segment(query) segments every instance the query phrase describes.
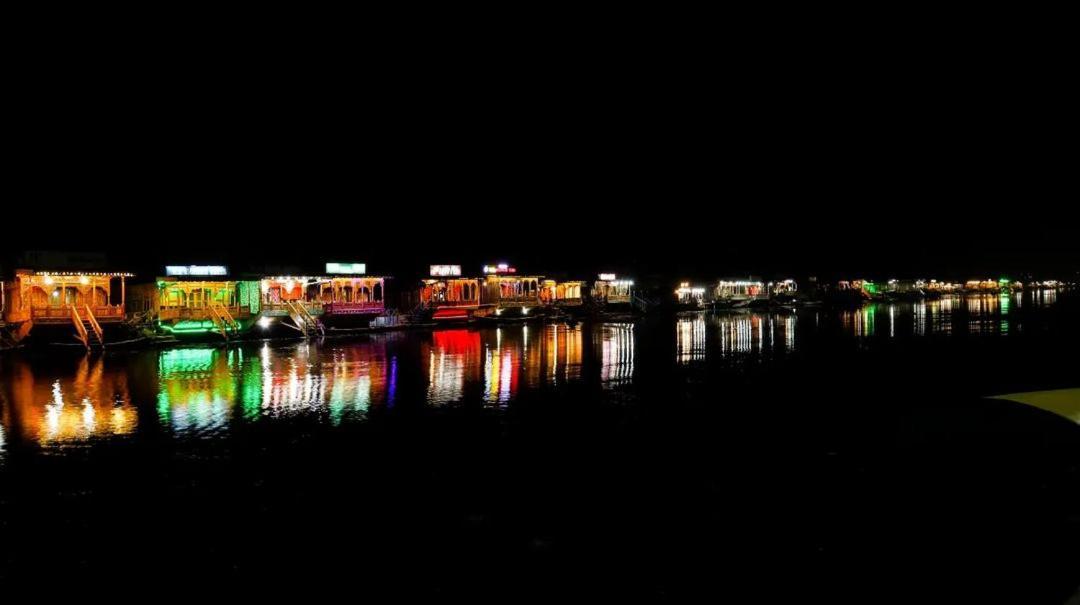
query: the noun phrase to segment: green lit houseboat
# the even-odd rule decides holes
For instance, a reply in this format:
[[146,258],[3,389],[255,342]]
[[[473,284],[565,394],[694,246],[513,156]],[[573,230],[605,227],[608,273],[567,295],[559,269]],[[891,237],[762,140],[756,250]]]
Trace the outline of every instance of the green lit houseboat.
[[231,279],[226,266],[177,265],[166,267],[165,276],[157,278],[155,282],[132,285],[128,299],[128,310],[132,317],[162,333],[179,338],[192,339],[220,337],[229,340],[247,332],[259,316],[261,309],[260,282],[256,280]]

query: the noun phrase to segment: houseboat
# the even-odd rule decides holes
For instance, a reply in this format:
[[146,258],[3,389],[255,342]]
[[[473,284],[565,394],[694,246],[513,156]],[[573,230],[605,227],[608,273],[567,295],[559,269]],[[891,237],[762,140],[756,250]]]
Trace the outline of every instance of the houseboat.
[[696,310],[705,308],[706,304],[712,301],[707,296],[707,290],[704,286],[693,285],[689,282],[681,282],[678,288],[675,290],[676,310]]
[[[515,268],[504,264],[483,266],[484,277],[462,277],[460,265],[432,265],[429,278],[421,283],[420,302],[421,308],[430,313],[436,323],[466,321],[480,319],[518,320],[532,318],[540,315],[535,311],[543,306],[542,287],[543,277],[518,275]],[[580,283],[577,282],[577,291],[580,298]]]
[[794,297],[798,290],[797,282],[792,278],[775,281],[771,281],[766,284],[768,295],[772,297],[784,297],[782,296]]
[[627,279],[619,279],[615,273],[600,273],[592,288],[591,294],[593,302],[598,306],[604,307],[613,306],[624,306],[629,308],[632,303],[634,281]]
[[134,319],[152,326],[160,332],[180,338],[204,338],[218,335],[227,340],[238,337],[248,331],[259,316],[261,309],[260,281],[256,280],[230,278],[227,267],[220,265],[174,265],[165,267],[165,276],[156,278],[156,282],[132,285],[128,309]]
[[582,307],[584,301],[583,296],[583,281],[561,281],[546,279],[541,282],[540,291],[540,299],[543,304],[549,307],[568,310]]
[[18,269],[6,289],[3,318],[10,328],[10,338],[17,342],[35,332],[35,340],[65,344],[78,343],[87,348],[99,348],[117,336],[125,319],[126,279],[133,276],[128,273],[88,272],[78,271],[49,271]]
[[431,313],[431,318],[438,323],[467,321],[480,308],[481,278],[463,277],[460,265],[431,265],[428,279],[422,280],[420,292],[420,307]]
[[386,287],[387,277],[367,275],[365,263],[326,263],[325,268],[326,275],[317,279],[308,291],[316,296],[311,302],[312,306],[322,305],[322,320],[329,330],[339,329],[366,328],[370,326],[372,320],[386,312]]
[[260,282],[262,297],[262,312],[257,324],[266,335],[271,335],[278,326],[287,328],[286,332],[298,332],[304,336],[325,335],[327,331],[365,328],[370,327],[372,319],[385,313],[385,287],[387,276],[349,275],[299,276],[274,276],[262,278]]
[[321,319],[324,309],[320,294],[320,285],[324,279],[319,277],[307,276],[267,276],[260,279],[261,313],[257,323],[261,335],[271,336],[281,328],[288,334],[309,336],[325,334],[325,328]]
[[870,280],[860,279],[838,281],[825,295],[825,302],[838,306],[859,306],[871,300],[878,292],[876,284]]
[[723,279],[719,280],[714,288],[713,297],[713,306],[724,307],[742,307],[747,306],[757,301],[768,302],[768,291],[764,282],[754,277],[745,278]]
[[481,306],[474,315],[479,318],[524,319],[538,316],[534,311],[542,305],[540,287],[543,277],[519,275],[514,267],[503,263],[496,265],[487,265],[482,269],[485,276],[480,295]]

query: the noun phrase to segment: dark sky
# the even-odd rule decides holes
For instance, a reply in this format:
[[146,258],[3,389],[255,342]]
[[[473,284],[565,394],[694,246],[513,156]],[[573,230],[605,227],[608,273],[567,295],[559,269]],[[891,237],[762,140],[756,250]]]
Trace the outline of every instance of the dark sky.
[[828,42],[810,46],[688,39],[632,44],[540,38],[518,45],[510,37],[489,45],[465,39],[439,47],[332,49],[333,41],[312,49],[231,48],[219,54],[183,46],[150,54],[116,43],[78,52],[54,50],[20,62],[15,106],[0,246],[7,266],[20,249],[99,249],[133,271],[152,272],[165,262],[227,262],[237,268],[270,264],[320,266],[325,259],[365,260],[373,272],[409,274],[436,262],[510,261],[526,271],[587,276],[607,267],[623,273],[708,277],[741,273],[943,277],[1077,271],[1080,258],[1075,226],[1075,160],[1064,149],[1077,139],[1069,89],[1052,62],[1012,51],[962,46],[854,46]]

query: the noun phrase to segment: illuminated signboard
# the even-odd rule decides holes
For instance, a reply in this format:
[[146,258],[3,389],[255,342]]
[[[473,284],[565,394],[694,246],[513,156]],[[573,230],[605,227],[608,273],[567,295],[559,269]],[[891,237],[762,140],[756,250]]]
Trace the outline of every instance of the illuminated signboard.
[[207,266],[192,265],[188,266],[166,266],[166,276],[225,276],[228,272],[226,266]]
[[485,265],[482,271],[486,274],[493,274],[516,273],[516,268],[512,267],[505,263],[501,263],[496,265]]
[[461,265],[430,265],[430,275],[436,277],[459,276],[461,275]]
[[366,273],[366,263],[344,263],[328,262],[325,266],[327,274],[356,274],[361,275]]
[[602,281],[616,281],[616,274],[612,273],[600,273],[598,278]]

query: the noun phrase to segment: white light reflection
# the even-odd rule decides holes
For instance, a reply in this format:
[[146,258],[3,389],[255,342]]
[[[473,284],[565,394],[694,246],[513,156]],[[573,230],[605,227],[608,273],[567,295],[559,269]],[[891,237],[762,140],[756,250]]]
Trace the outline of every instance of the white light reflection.
[[634,334],[634,324],[630,323],[623,324],[604,324],[599,333],[601,357],[601,382],[607,388],[622,385],[631,382],[633,378],[635,349]]
[[681,318],[677,321],[676,332],[676,360],[682,364],[703,360],[705,356],[705,336],[706,326],[704,318],[699,315],[692,318]]

